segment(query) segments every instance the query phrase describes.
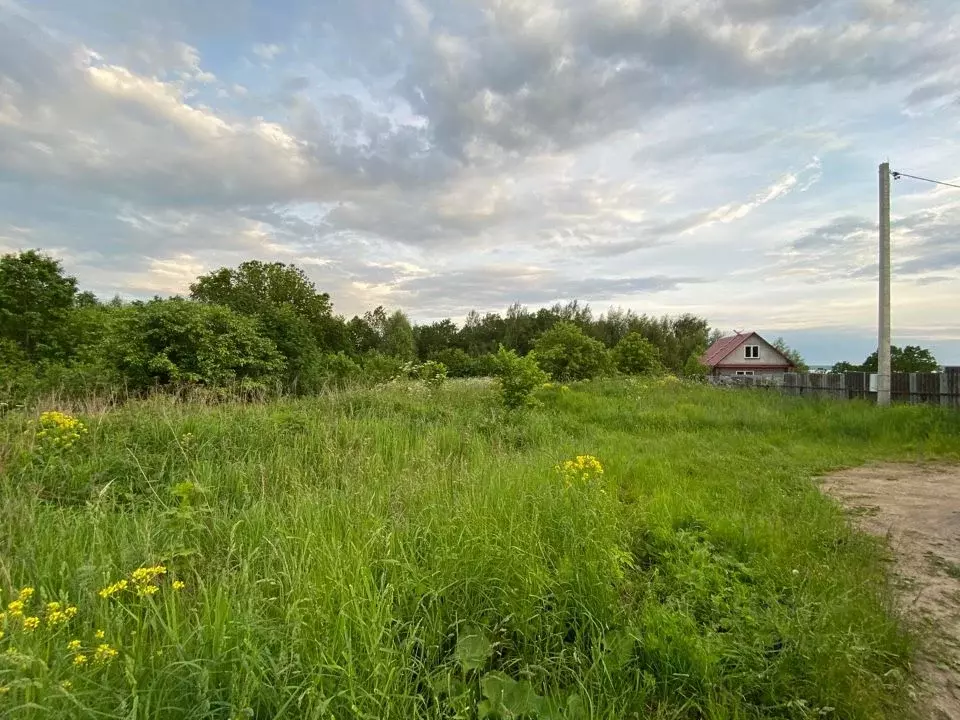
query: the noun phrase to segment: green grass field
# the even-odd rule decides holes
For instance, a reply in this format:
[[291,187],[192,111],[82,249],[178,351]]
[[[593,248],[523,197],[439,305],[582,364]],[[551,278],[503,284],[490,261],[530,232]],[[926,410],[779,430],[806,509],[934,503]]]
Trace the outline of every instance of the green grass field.
[[[64,451],[37,434],[36,415],[8,414],[0,423],[0,593],[6,614],[0,646],[0,717],[11,718],[862,718],[904,717],[913,639],[893,611],[880,543],[850,531],[838,506],[820,495],[812,478],[827,469],[882,459],[959,458],[960,414],[907,405],[883,411],[858,402],[817,403],[752,392],[614,379],[539,393],[544,406],[513,419],[496,410],[494,390],[481,383],[451,383],[437,392],[410,385],[265,404],[204,406],[154,399],[103,412],[77,412],[89,431]],[[604,474],[568,482],[555,467],[584,453],[600,459]],[[125,578],[108,598],[99,592]]]

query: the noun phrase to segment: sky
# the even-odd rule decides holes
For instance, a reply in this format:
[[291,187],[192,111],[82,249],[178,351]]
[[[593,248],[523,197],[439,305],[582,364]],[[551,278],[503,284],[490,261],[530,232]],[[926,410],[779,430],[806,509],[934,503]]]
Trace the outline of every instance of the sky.
[[[813,364],[862,359],[877,346],[877,164],[888,159],[895,171],[960,182],[960,4],[953,0],[210,0],[0,0],[0,253],[39,247],[60,258],[82,287],[105,297],[184,293],[198,274],[251,259],[295,263],[349,316],[379,305],[404,309],[416,321],[463,317],[470,309],[502,312],[515,301],[534,307],[577,298],[599,313],[614,305],[654,314],[693,312],[723,331],[757,330],[771,339],[781,335]],[[960,365],[960,190],[904,179],[893,186],[893,340],[932,348],[941,362]]]

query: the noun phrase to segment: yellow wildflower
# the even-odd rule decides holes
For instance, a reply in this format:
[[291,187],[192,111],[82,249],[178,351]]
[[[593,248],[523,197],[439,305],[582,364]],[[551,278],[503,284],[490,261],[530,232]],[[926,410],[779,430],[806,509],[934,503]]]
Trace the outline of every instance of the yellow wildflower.
[[64,614],[67,619],[72,619],[77,614],[78,610],[76,606],[69,606],[64,610]]
[[105,643],[98,646],[94,654],[94,658],[97,663],[107,663],[118,655],[118,650]]
[[81,646],[81,641],[78,639],[72,639],[67,645],[67,649],[72,652],[80,651]]
[[128,582],[125,578],[107,586],[99,591],[99,597],[106,599],[124,590],[128,587]]
[[165,575],[167,571],[165,566],[158,565],[151,567],[141,567],[131,573],[131,579],[136,583],[141,585],[151,582],[158,577]]
[[18,600],[24,603],[28,603],[34,593],[34,587],[24,587],[19,591],[18,596]]
[[604,471],[601,463],[596,457],[589,455],[580,455],[573,459],[568,460],[555,467],[555,469],[567,483],[568,487],[577,481],[585,483],[598,479],[602,476]]
[[33,616],[29,617],[25,617],[23,621],[23,626],[26,631],[31,632],[34,630],[40,625],[40,621],[39,617]]
[[144,585],[137,588],[137,596],[144,597],[152,595],[157,593],[159,588],[155,585]]
[[4,622],[6,618],[6,612],[0,612],[0,623]]
[[177,591],[181,590],[185,587],[185,583],[179,580],[175,580],[172,584],[172,586],[173,590]]
[[47,603],[46,607],[48,614],[59,611],[61,607],[60,603],[55,601]]
[[97,630],[94,635],[95,639],[101,640],[105,638],[105,632],[101,629],[102,630]]
[[88,657],[83,654],[77,654],[74,658],[73,665],[79,666],[88,663]]
[[22,616],[23,612],[24,603],[20,600],[15,600],[10,602],[7,606],[9,612],[11,617],[17,617]]
[[73,685],[71,681],[69,680],[65,680],[60,683],[60,686],[63,690],[68,691],[72,689]]

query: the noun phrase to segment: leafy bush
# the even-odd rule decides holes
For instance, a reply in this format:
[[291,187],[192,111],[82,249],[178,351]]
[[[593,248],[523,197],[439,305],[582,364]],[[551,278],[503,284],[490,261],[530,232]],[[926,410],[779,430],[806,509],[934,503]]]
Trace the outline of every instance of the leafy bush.
[[401,373],[404,363],[398,358],[378,352],[373,351],[365,354],[361,362],[364,380],[369,383],[376,384],[390,381]]
[[539,365],[555,379],[561,381],[589,379],[610,371],[611,365],[610,356],[602,342],[589,337],[575,324],[567,322],[560,322],[540,336],[533,345]]
[[273,342],[259,334],[256,320],[238,314],[226,307],[203,304],[175,298],[138,304],[125,309],[117,324],[113,337],[108,340],[112,357],[132,388],[143,389],[156,385],[199,384],[214,387],[239,386],[248,390],[261,389],[278,384],[285,370],[284,360]]
[[459,378],[473,376],[474,360],[465,351],[459,348],[446,348],[439,351],[433,356],[433,360],[443,364],[447,369],[449,377]]
[[442,363],[434,361],[427,361],[423,363],[412,366],[411,375],[417,379],[423,381],[428,385],[436,388],[442,386],[446,380],[448,372],[446,366]]
[[314,387],[318,389],[329,388],[342,389],[358,383],[363,378],[363,368],[345,353],[341,352],[334,354],[326,354],[322,356],[313,363],[311,368]]
[[617,368],[622,372],[628,374],[644,374],[661,372],[663,368],[660,358],[659,350],[647,338],[636,332],[631,332],[622,339],[617,345],[614,352]]
[[502,401],[505,407],[512,410],[535,404],[533,392],[547,382],[548,376],[538,365],[536,357],[532,354],[522,358],[514,351],[501,346],[496,356],[497,371]]
[[701,362],[699,355],[694,354],[689,357],[685,364],[682,372],[683,376],[689,379],[705,379],[710,372],[709,368]]
[[470,374],[474,377],[492,377],[497,376],[499,367],[498,356],[491,353],[486,353],[477,357],[472,359]]

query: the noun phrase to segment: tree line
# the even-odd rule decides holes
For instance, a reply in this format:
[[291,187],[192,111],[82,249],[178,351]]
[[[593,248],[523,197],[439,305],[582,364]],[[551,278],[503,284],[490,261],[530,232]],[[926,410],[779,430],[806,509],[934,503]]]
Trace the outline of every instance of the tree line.
[[495,374],[500,347],[521,357],[534,354],[539,365],[556,380],[577,380],[612,372],[702,374],[699,358],[712,338],[707,320],[690,315],[655,317],[617,308],[595,317],[589,306],[576,301],[533,310],[514,303],[504,314],[470,312],[461,326],[449,319],[414,325],[403,311],[380,307],[348,319],[335,313],[329,294],[319,291],[302,270],[294,265],[253,261],[201,275],[190,286],[189,296],[159,297],[142,301],[102,300],[78,288],[76,279],[66,273],[58,260],[40,251],[31,250],[0,257],[0,386],[8,401],[51,390],[78,394],[122,389],[130,393],[180,385],[311,394],[331,385],[390,379],[416,363],[437,363],[453,378]]

